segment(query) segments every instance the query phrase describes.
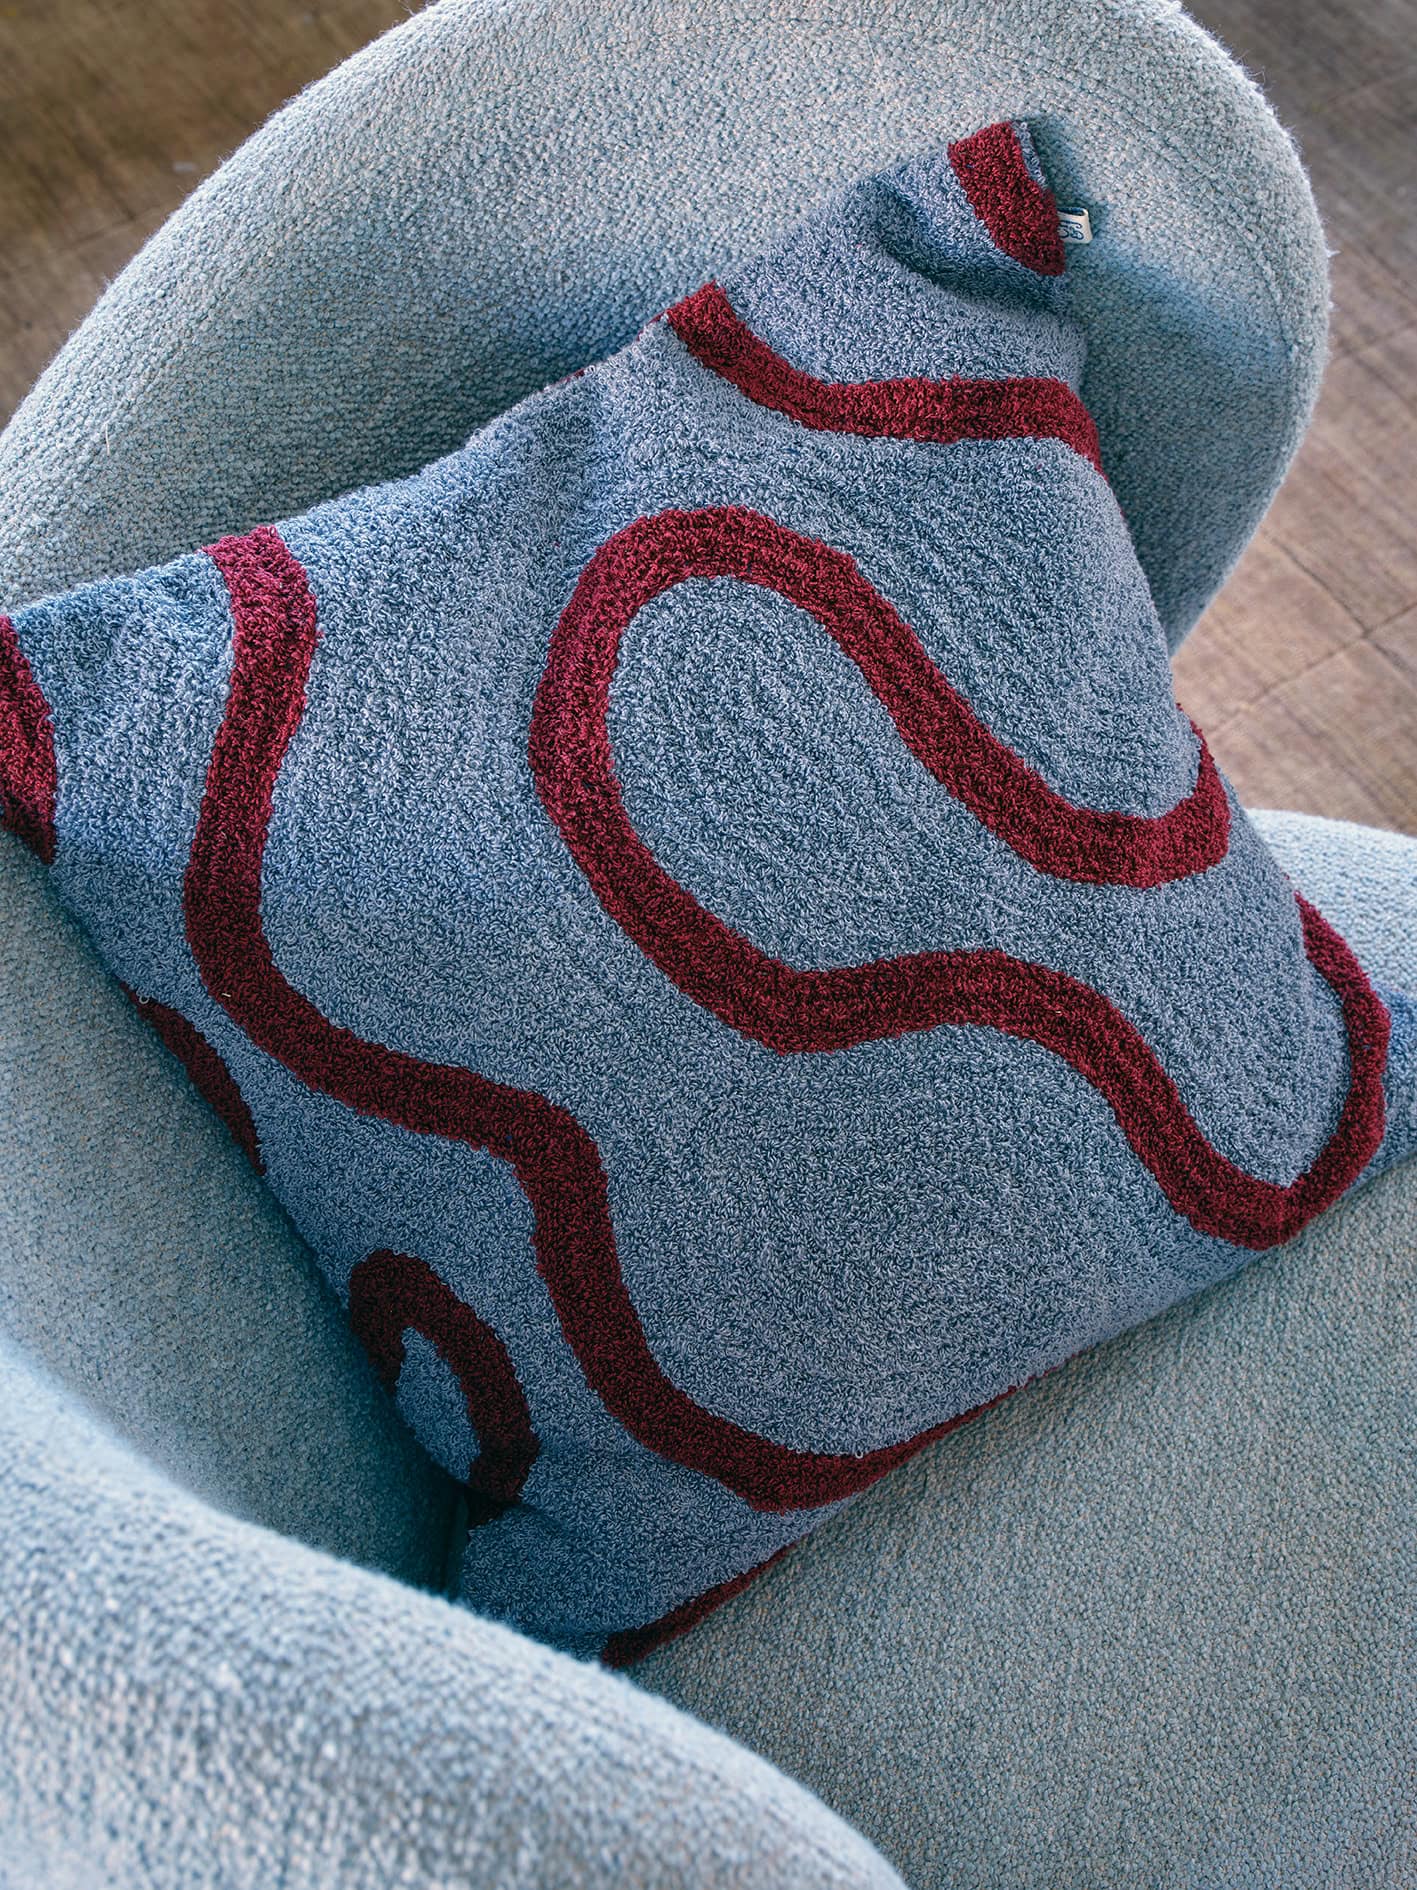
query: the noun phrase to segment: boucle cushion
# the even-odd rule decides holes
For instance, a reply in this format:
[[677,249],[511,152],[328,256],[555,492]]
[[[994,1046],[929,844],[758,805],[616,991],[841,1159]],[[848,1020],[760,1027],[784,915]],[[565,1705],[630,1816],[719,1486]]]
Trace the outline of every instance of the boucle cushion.
[[683,1626],[896,1463],[1009,1390],[1286,1240],[1365,1172],[1406,1150],[1387,1124],[1385,1086],[1413,1083],[1409,1009],[1376,993],[1333,928],[1294,895],[1173,700],[1164,639],[1084,409],[1055,211],[1023,128],[1003,124],[852,187],[761,262],[688,297],[614,358],[527,400],[422,474],[17,613],[0,651],[0,769],[9,823],[30,841],[134,1000],[189,1068],[311,1244],[416,1435],[469,1490],[461,1592],[472,1605],[571,1649],[623,1663]]

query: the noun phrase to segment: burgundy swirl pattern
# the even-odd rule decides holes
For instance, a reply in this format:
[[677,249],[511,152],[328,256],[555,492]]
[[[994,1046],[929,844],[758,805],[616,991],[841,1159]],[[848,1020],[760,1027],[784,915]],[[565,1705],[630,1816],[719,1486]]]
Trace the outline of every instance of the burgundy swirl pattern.
[[0,825],[20,838],[48,866],[55,858],[55,813],[57,793],[57,772],[50,711],[20,645],[11,618],[0,613]]
[[699,363],[728,381],[751,400],[813,430],[945,444],[966,440],[996,441],[1013,438],[1056,438],[1102,472],[1096,424],[1078,395],[1061,379],[1038,377],[934,380],[910,377],[861,383],[824,382],[789,364],[740,319],[722,288],[712,281],[666,311],[664,318]]
[[[1229,838],[1229,805],[1219,773],[1199,731],[1197,775],[1192,791],[1165,814],[1149,817],[1076,808],[985,727],[932,661],[913,630],[866,578],[850,556],[745,507],[666,511],[636,520],[602,544],[586,566],[554,633],[533,716],[530,756],[543,799],[578,853],[596,858],[596,887],[614,880],[616,903],[641,906],[649,916],[640,931],[668,938],[685,919],[697,930],[696,951],[704,951],[709,935],[688,900],[635,841],[616,787],[606,725],[610,686],[624,629],[651,600],[689,578],[730,578],[774,592],[807,611],[857,667],[913,754],[976,818],[1040,871],[1082,882],[1149,888],[1202,871],[1224,858]],[[783,1048],[832,1048],[832,1044],[780,1043]]]
[[1002,120],[948,146],[947,154],[952,168],[974,212],[998,249],[1034,272],[1054,276],[1065,272],[1065,259],[1054,194],[1031,176],[1014,125]]
[[922,1447],[1002,1400],[1008,1393],[920,1434],[860,1455],[804,1451],[774,1442],[699,1406],[667,1378],[653,1356],[621,1273],[602,1166],[595,1143],[570,1113],[542,1095],[502,1085],[464,1068],[432,1064],[362,1038],[329,1020],[287,981],[275,963],[261,920],[261,880],[275,781],[305,706],[305,684],[318,639],[315,605],[303,569],[273,528],[263,527],[207,548],[228,587],[234,622],[233,659],[225,712],[215,742],[183,887],[187,938],[206,988],[251,1040],[312,1089],[332,1096],[357,1112],[483,1150],[510,1166],[533,1211],[533,1250],[563,1333],[595,1395],[631,1436],[655,1452],[716,1479],[759,1510],[777,1512],[818,1507],[866,1488]]
[[[620,1270],[603,1169],[594,1143],[568,1111],[537,1094],[503,1085],[463,1068],[435,1065],[365,1040],[324,1018],[276,967],[261,921],[261,876],[275,781],[304,708],[306,680],[318,638],[314,604],[303,570],[274,529],[264,528],[209,548],[228,586],[235,626],[232,673],[186,874],[185,901],[188,940],[208,990],[254,1042],[310,1087],[414,1132],[456,1139],[509,1163],[533,1211],[533,1249],[562,1329],[591,1388],[628,1433],[654,1451],[719,1480],[755,1508],[776,1511],[816,1507],[863,1489],[925,1444],[975,1415],[966,1412],[922,1434],[859,1456],[810,1452],[779,1445],[701,1407],[667,1379],[650,1350]],[[1303,918],[1311,958],[1340,995],[1350,1036],[1350,1087],[1335,1134],[1309,1173],[1285,1189],[1245,1176],[1206,1145],[1156,1060],[1131,1026],[1086,986],[995,953],[937,954],[942,969],[957,973],[945,1018],[985,1022],[1058,1050],[1107,1097],[1124,1131],[1172,1199],[1204,1231],[1254,1247],[1284,1239],[1359,1172],[1381,1137],[1386,1015],[1342,941],[1307,907]],[[855,979],[861,970],[807,975],[764,961],[772,979]],[[900,967],[868,968],[899,979]]]
[[151,1025],[165,1046],[182,1062],[198,1092],[218,1116],[258,1174],[264,1174],[265,1166],[251,1112],[224,1061],[204,1036],[180,1012],[152,998],[142,998],[126,986],[122,987],[139,1016]]
[[730,576],[770,588],[809,611],[861,669],[914,754],[1026,858],[1073,866],[1073,875],[1148,886],[1213,862],[1216,812],[1225,793],[1203,744],[1197,788],[1170,814],[1152,820],[1075,811],[986,731],[941,677],[908,627],[844,554],[738,507],[641,518],[605,542],[588,563],[557,626],[534,705],[528,754],[543,803],[605,911],[678,988],[725,1023],[780,1053],[829,1051],[947,1024],[983,1025],[1037,1044],[1063,1058],[1105,1098],[1132,1148],[1175,1208],[1201,1232],[1256,1250],[1286,1241],[1355,1179],[1382,1142],[1388,1015],[1347,946],[1314,908],[1299,900],[1306,951],[1341,1003],[1349,1042],[1350,1083],[1336,1128],[1310,1169],[1286,1187],[1250,1176],[1211,1147],[1142,1034],[1104,997],[1075,978],[996,950],[931,952],[824,970],[802,970],[773,958],[709,911],[665,870],[633,828],[620,793],[607,729],[610,686],[624,629],[644,604],[686,578]]
[[349,1318],[388,1393],[394,1395],[404,1360],[406,1331],[414,1330],[429,1340],[457,1379],[480,1448],[465,1480],[470,1491],[483,1500],[473,1520],[484,1523],[517,1500],[540,1450],[526,1399],[502,1339],[425,1263],[414,1256],[379,1249],[354,1267],[349,1283]]

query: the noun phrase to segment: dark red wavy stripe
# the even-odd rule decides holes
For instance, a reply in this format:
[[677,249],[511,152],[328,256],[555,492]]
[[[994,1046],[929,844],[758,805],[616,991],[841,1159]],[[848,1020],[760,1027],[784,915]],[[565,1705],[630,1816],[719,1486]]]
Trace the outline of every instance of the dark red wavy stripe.
[[12,619],[0,613],[0,825],[24,841],[47,866],[55,857],[55,813],[57,793],[57,771],[50,710],[20,646]]
[[1064,273],[1065,259],[1054,195],[1035,180],[1028,168],[1014,126],[1005,120],[949,145],[948,158],[977,218],[983,223],[996,247],[1028,268],[1045,276]]
[[[261,877],[276,778],[305,705],[305,684],[318,637],[314,605],[303,570],[274,530],[264,528],[209,548],[231,594],[235,637],[227,707],[214,747],[185,883],[187,936],[207,989],[256,1043],[304,1082],[363,1113],[485,1150],[510,1165],[533,1211],[535,1254],[563,1331],[592,1389],[627,1432],[652,1450],[717,1479],[760,1510],[813,1508],[854,1493],[976,1413],[963,1413],[921,1435],[858,1456],[797,1451],[755,1434],[701,1407],[665,1377],[648,1345],[619,1266],[603,1168],[593,1141],[570,1113],[542,1096],[500,1085],[465,1069],[431,1064],[363,1039],[325,1019],[276,967],[261,920]],[[1232,1220],[1245,1245],[1271,1245],[1339,1191],[1366,1160],[1361,1139],[1379,1137],[1386,1017],[1341,940],[1305,910],[1311,956],[1343,998],[1354,1072],[1339,1129],[1313,1170],[1287,1191],[1240,1176],[1239,1209],[1262,1208],[1252,1226],[1232,1201],[1208,1231],[1233,1239]],[[1125,1129],[1169,1083],[1136,1033],[1093,993],[1034,967],[1021,966],[1024,1010],[1033,1002],[1026,980],[1033,973],[1102,1007],[1104,1030],[1085,1050],[1103,1061],[1117,1054],[1105,1021],[1135,1041],[1136,1053],[1106,1073],[1104,1090]],[[1225,1197],[1215,1178],[1238,1174],[1189,1127],[1192,1142],[1166,1173],[1182,1168],[1182,1194]],[[1053,1033],[1077,1047],[1063,1021],[1045,1017],[1042,1037],[1006,1001],[997,1007],[1014,1033],[1047,1042]],[[1187,1181],[1184,1156],[1198,1143],[1200,1174]],[[962,1003],[960,1021],[991,1021],[987,1003],[977,1017]],[[1008,965],[1002,954],[958,954]]]
[[945,379],[904,378],[862,383],[828,383],[791,366],[739,319],[722,287],[712,281],[666,311],[665,319],[697,359],[754,401],[814,430],[939,443],[1033,437],[1058,439],[1102,471],[1097,429],[1081,399],[1065,382],[1053,378]]
[[624,1669],[686,1633],[727,1601],[742,1592],[797,1545],[789,1543],[752,1568],[715,1586],[675,1608],[653,1622],[641,1627],[619,1631],[608,1638],[599,1655],[601,1664],[614,1669]]
[[224,1061],[200,1032],[179,1012],[151,998],[142,998],[126,986],[122,987],[136,1010],[154,1029],[167,1048],[184,1064],[195,1087],[223,1122],[258,1174],[264,1174],[265,1167],[252,1115]]
[[1064,974],[992,950],[930,952],[827,970],[801,970],[773,958],[712,914],[657,862],[630,823],[616,779],[607,723],[610,686],[624,629],[644,603],[685,578],[728,575],[771,588],[810,611],[860,667],[914,754],[1026,858],[1099,879],[1110,854],[1114,881],[1147,886],[1220,858],[1224,791],[1203,743],[1197,789],[1176,810],[1155,820],[1076,812],[983,728],[936,670],[908,627],[843,554],[738,507],[641,519],[606,541],[587,566],[555,631],[533,711],[529,755],[541,798],[602,905],[634,942],[681,990],[733,1028],[782,1053],[833,1050],[947,1024],[984,1025],[1038,1044],[1065,1059],[1106,1098],[1130,1144],[1178,1211],[1202,1231],[1254,1249],[1283,1242],[1356,1178],[1381,1143],[1388,1016],[1344,942],[1301,900],[1307,952],[1342,1003],[1350,1045],[1350,1088],[1335,1132],[1312,1168],[1287,1188],[1251,1177],[1210,1146],[1141,1033],[1104,996]]
[[517,1499],[540,1450],[523,1390],[502,1340],[426,1263],[410,1255],[380,1249],[355,1266],[349,1281],[349,1316],[354,1330],[368,1352],[387,1392],[394,1395],[405,1356],[405,1334],[410,1328],[429,1340],[457,1379],[470,1423],[479,1441],[479,1452],[466,1480],[471,1493],[485,1499],[474,1520],[484,1522]]
[[976,1413],[963,1413],[925,1433],[859,1456],[801,1451],[773,1442],[702,1408],[665,1377],[649,1347],[621,1274],[602,1165],[593,1141],[569,1112],[540,1095],[500,1085],[463,1068],[430,1064],[359,1037],[329,1021],[288,983],[274,962],[261,919],[261,877],[275,781],[305,705],[305,684],[318,636],[314,604],[302,568],[273,529],[262,528],[208,548],[231,596],[235,633],[227,708],[214,747],[185,883],[187,937],[207,989],[255,1043],[305,1083],[365,1114],[482,1149],[510,1165],[533,1211],[535,1256],[566,1338],[592,1390],[631,1436],[664,1457],[715,1478],[759,1510],[784,1511],[817,1507],[854,1493]]
[[[623,633],[636,614],[658,595],[687,579],[728,577],[772,591],[808,611],[859,669],[915,757],[984,824],[1040,871],[1084,882],[1150,887],[1203,871],[1225,857],[1230,813],[1223,783],[1200,733],[1197,778],[1192,792],[1163,816],[1146,817],[1076,808],[988,729],[931,660],[912,629],[863,575],[850,555],[795,532],[755,511],[735,506],[664,512],[634,521],[603,544],[588,563],[554,633],[533,716],[530,755],[543,799],[607,907],[674,981],[695,980],[694,996],[726,978],[712,969],[742,955],[732,936],[669,878],[636,837],[620,798],[607,731],[609,692]],[[810,1037],[773,1043],[782,1048],[833,1048]]]

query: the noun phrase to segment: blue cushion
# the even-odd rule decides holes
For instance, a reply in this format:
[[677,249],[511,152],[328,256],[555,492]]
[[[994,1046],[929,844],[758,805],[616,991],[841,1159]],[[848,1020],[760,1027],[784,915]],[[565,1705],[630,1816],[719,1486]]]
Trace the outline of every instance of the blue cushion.
[[[1040,0],[1026,10],[968,0],[924,21],[914,0],[879,0],[853,16],[814,0],[747,20],[730,0],[557,0],[487,9],[473,0],[439,0],[300,95],[202,186],[114,283],[0,435],[0,606],[146,563],[427,461],[524,393],[614,348],[657,310],[765,243],[830,184],[1006,114],[1034,116],[1051,171],[1070,200],[1093,206],[1096,240],[1072,254],[1071,273],[1090,360],[1086,392],[1169,636],[1179,638],[1238,554],[1281,478],[1310,411],[1325,347],[1328,258],[1295,151],[1251,81],[1171,0]],[[264,1473],[233,1423],[178,1424],[172,1407],[129,1390],[128,1361],[151,1383],[200,1382],[210,1286],[164,1299],[162,1369],[148,1375],[138,1345],[67,1346],[32,1245],[18,1251],[4,1317],[143,1446],[216,1489],[241,1489]],[[237,1226],[283,1278],[302,1249],[261,1198],[259,1184],[189,1098],[182,1121],[213,1202],[203,1224]],[[101,1013],[132,1045],[141,1034],[91,960],[75,1016]],[[243,1270],[215,1261],[233,1317],[216,1351],[237,1359]],[[309,1422],[299,1371],[287,1382],[263,1370],[268,1412],[290,1384],[290,1434]],[[311,1539],[331,1542],[329,1505],[317,1474],[309,1483]],[[183,1084],[149,1045],[132,1067],[178,1096]],[[281,1470],[275,1513],[298,1535],[307,1517]],[[38,951],[54,928],[53,907],[29,905]],[[331,1341],[335,1356],[369,1383],[357,1349]],[[101,1153],[74,1193],[101,1183]],[[253,1295],[250,1323],[266,1322],[264,1290]],[[115,1252],[127,1238],[110,1202]]]

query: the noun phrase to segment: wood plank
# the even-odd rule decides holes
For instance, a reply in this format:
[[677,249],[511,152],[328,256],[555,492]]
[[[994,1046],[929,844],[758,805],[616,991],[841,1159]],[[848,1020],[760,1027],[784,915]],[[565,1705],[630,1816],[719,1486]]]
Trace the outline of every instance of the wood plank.
[[1299,142],[1315,181],[1322,206],[1337,229],[1360,232],[1375,255],[1389,260],[1410,283],[1412,266],[1417,260],[1417,226],[1412,195],[1414,96],[1417,92],[1417,14],[1415,10],[1406,54],[1389,73],[1357,87],[1339,83],[1326,103],[1304,114],[1298,128]]
[[165,220],[168,210],[161,206],[58,249],[38,250],[24,267],[0,268],[0,331],[5,338],[0,350],[0,417],[13,410],[60,346],[145,239]]
[[1331,361],[1314,421],[1298,459],[1266,522],[1271,535],[1365,628],[1376,627],[1417,602],[1417,387],[1402,385],[1401,369],[1385,365],[1393,343],[1383,342]]
[[[1413,609],[1371,633],[1370,640],[1399,671],[1417,686],[1417,609]],[[1417,744],[1417,728],[1409,732],[1409,739]]]
[[1203,729],[1221,725],[1259,703],[1276,685],[1313,669],[1337,651],[1362,638],[1362,627],[1315,578],[1302,568],[1271,533],[1261,531],[1207,615],[1203,627],[1180,649],[1174,666],[1178,699]]
[[1287,807],[1411,832],[1417,803],[1417,678],[1409,678],[1379,649],[1365,641],[1337,652],[1308,672],[1277,686],[1257,703],[1208,731],[1217,759],[1245,804]]
[[1197,0],[1188,8],[1259,81],[1286,124],[1339,93],[1387,78],[1417,61],[1417,11],[1412,0],[1288,0]]
[[0,421],[108,280],[191,189],[285,99],[414,9],[398,0],[324,0],[316,7],[286,0],[7,0],[0,7],[0,290]]
[[[1345,235],[1331,262],[1333,305],[1329,342],[1334,357],[1372,346],[1417,323],[1417,294],[1413,294],[1411,274],[1405,280],[1391,258],[1377,256],[1360,236]],[[1331,230],[1337,227],[1328,219]]]

